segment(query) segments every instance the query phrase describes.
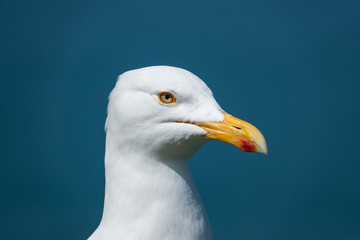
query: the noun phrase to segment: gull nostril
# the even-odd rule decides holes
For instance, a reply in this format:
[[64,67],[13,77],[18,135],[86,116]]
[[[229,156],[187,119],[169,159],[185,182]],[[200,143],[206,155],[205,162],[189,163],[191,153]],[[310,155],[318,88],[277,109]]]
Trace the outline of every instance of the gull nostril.
[[238,127],[233,125],[234,128],[241,130],[243,128]]

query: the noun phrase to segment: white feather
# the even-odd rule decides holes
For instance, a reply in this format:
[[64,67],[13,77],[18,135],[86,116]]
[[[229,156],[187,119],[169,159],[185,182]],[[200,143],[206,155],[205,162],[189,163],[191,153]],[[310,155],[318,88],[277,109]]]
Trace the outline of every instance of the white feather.
[[[207,240],[212,239],[210,224],[198,193],[192,179],[187,160],[208,140],[202,137],[205,133],[203,129],[194,125],[175,122],[179,121],[222,121],[224,117],[220,108],[206,84],[190,72],[179,68],[163,66],[156,66],[126,72],[120,76],[115,87],[109,96],[108,115],[106,122],[106,152],[105,156],[106,184],[103,216],[100,224],[89,240],[110,240],[114,239],[131,240]],[[176,98],[176,102],[172,104],[164,104],[159,101],[157,94],[165,91],[172,92]]]

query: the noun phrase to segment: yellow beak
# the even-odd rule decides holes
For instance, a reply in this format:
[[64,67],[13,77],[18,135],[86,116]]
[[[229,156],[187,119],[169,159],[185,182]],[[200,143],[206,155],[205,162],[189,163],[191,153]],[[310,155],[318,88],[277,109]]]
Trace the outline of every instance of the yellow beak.
[[200,127],[204,129],[207,133],[205,136],[212,139],[216,139],[225,142],[229,143],[237,147],[246,152],[258,152],[262,153],[267,154],[267,146],[264,138],[260,131],[255,127],[249,123],[232,116],[224,112],[224,120],[221,122],[198,122],[190,123]]

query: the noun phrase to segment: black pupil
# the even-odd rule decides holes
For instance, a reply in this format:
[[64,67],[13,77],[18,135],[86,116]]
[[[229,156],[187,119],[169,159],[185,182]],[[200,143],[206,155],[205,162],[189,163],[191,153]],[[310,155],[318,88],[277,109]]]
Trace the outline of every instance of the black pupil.
[[166,99],[169,99],[170,97],[167,93],[165,96]]

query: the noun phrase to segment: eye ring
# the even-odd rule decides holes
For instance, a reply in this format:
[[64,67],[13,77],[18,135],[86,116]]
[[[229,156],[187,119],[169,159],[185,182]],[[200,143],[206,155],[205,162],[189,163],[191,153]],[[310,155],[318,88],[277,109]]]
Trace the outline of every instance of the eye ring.
[[158,92],[158,97],[161,102],[165,104],[171,104],[176,102],[176,98],[174,96],[171,92],[160,92],[159,94]]

